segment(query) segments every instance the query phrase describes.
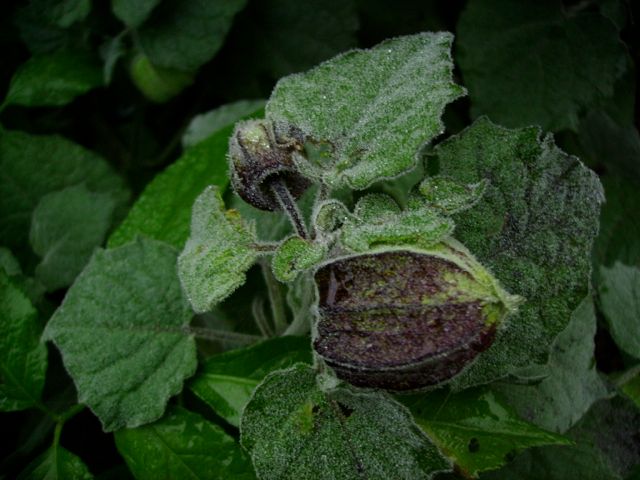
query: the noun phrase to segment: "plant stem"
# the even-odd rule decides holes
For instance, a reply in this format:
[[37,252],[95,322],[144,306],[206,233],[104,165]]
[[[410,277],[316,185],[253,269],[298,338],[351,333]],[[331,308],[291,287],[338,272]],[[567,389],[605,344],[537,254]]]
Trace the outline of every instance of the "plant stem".
[[263,336],[268,337],[272,337],[274,333],[271,328],[264,312],[264,308],[263,299],[259,297],[254,297],[252,304],[252,312],[257,326]]
[[308,238],[307,230],[301,214],[287,186],[281,178],[277,178],[272,181],[270,185],[271,190],[281,207],[287,214],[298,235],[304,239]]
[[238,344],[239,345],[248,345],[256,342],[262,339],[263,337],[255,335],[229,331],[204,328],[190,326],[185,330],[199,338],[216,341],[226,341]]
[[286,313],[284,305],[284,301],[279,282],[275,278],[267,261],[263,260],[260,263],[263,275],[268,292],[271,308],[273,322],[275,329],[275,333],[279,335],[283,333],[287,329],[288,323],[286,317]]
[[53,442],[52,444],[54,448],[59,445],[62,429],[66,422],[84,409],[86,405],[80,404],[76,404],[61,414],[55,416],[56,424],[54,432]]

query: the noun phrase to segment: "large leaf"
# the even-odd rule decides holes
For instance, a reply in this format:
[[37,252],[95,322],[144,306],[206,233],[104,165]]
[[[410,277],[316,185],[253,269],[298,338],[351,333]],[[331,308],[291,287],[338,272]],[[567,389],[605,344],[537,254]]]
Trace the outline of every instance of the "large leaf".
[[548,366],[548,376],[536,385],[499,384],[498,388],[522,416],[540,427],[557,432],[565,432],[584,415],[594,402],[606,396],[608,391],[595,368],[594,359],[594,338],[596,330],[596,319],[592,300],[587,296],[573,313],[569,325],[556,339],[552,347]]
[[184,331],[192,316],[187,300],[183,295],[175,272],[176,252],[172,247],[154,240],[141,238],[135,242],[116,249],[98,251],[67,293],[63,303],[53,316],[45,330],[44,339],[53,340],[62,353],[64,364],[76,384],[79,402],[84,403],[99,417],[106,432],[123,427],[133,427],[156,420],[162,415],[169,397],[181,391],[183,380],[196,372],[196,351],[194,338]]
[[540,125],[544,130],[578,129],[580,115],[584,110],[597,105],[605,98],[613,95],[615,82],[624,73],[627,64],[625,47],[619,39],[618,31],[611,21],[597,14],[585,13],[569,16],[564,11],[560,0],[540,2],[512,2],[508,0],[472,0],[467,5],[460,18],[458,26],[458,60],[470,95],[473,115],[487,114],[495,121],[510,127]]
[[571,442],[559,435],[541,429],[519,418],[513,410],[509,408],[503,400],[493,392],[485,388],[476,388],[457,393],[442,389],[426,395],[399,399],[410,407],[416,418],[417,423],[442,452],[454,460],[457,466],[468,476],[475,476],[480,472],[497,468],[505,463],[507,456],[529,447],[552,444],[567,444]]
[[23,292],[10,280],[4,270],[0,268],[0,411],[9,411],[25,409],[39,404],[42,391],[44,386],[47,363],[47,352],[44,344],[40,342],[41,327],[37,319],[37,312]]
[[237,479],[246,480],[255,478],[250,461],[237,443],[218,426],[207,421],[199,415],[180,408],[172,408],[165,417],[155,423],[133,429],[120,430],[115,435],[116,446],[137,480],[177,479],[200,480]]
[[90,192],[110,193],[119,205],[124,204],[128,198],[128,193],[122,181],[102,158],[90,151],[59,136],[46,136],[32,135],[16,131],[5,131],[0,134],[0,198],[0,237],[8,247],[19,249],[23,248],[27,242],[32,212],[42,197],[49,193],[83,183]]
[[617,262],[611,268],[601,267],[600,282],[599,288],[600,292],[600,303],[604,314],[609,324],[611,334],[619,347],[628,354],[640,359],[640,267],[630,266]]
[[124,22],[127,26],[135,28],[140,26],[149,16],[154,8],[160,3],[160,0],[138,0],[134,2],[126,0],[111,0],[111,7],[114,15]]
[[314,368],[299,364],[287,370],[278,371],[268,375],[257,389],[244,411],[241,424],[241,443],[251,454],[256,472],[261,479],[320,479],[351,480],[356,478],[379,479],[428,479],[436,472],[450,470],[449,463],[414,423],[408,411],[384,393],[358,390],[347,387],[330,388],[327,384],[322,390],[318,385]]
[[86,466],[79,457],[70,452],[59,445],[55,445],[47,450],[30,464],[26,468],[18,477],[18,480],[90,480],[94,478]]
[[94,249],[103,243],[111,223],[115,202],[110,194],[91,192],[82,184],[44,195],[33,212],[30,234],[30,242],[33,250],[42,258],[35,271],[36,278],[50,290],[55,290],[70,285],[91,257]]
[[212,58],[221,46],[227,33],[231,26],[234,15],[244,8],[246,0],[221,0],[213,2],[204,2],[196,0],[175,0],[161,3],[152,13],[150,17],[139,30],[138,35],[142,50],[150,59],[153,64],[163,67],[186,71],[194,71]]
[[369,50],[356,50],[338,56],[303,74],[292,75],[279,81],[266,107],[267,118],[277,123],[292,124],[317,141],[329,142],[332,147],[332,159],[326,159],[319,165],[307,162],[304,167],[308,173],[318,177],[333,187],[346,186],[361,189],[380,179],[396,176],[416,165],[418,149],[442,132],[444,127],[440,118],[445,106],[463,94],[465,89],[453,83],[450,51],[452,36],[447,33],[425,33],[386,41]]
[[218,303],[229,295],[245,281],[245,273],[257,259],[258,253],[254,246],[255,236],[252,228],[246,225],[236,210],[224,210],[224,205],[219,189],[212,186],[206,189],[196,200],[193,207],[191,234],[178,260],[178,273],[183,287],[195,311],[199,313],[210,311]]
[[453,215],[456,226],[454,234],[502,284],[509,293],[523,296],[525,301],[499,332],[494,344],[479,357],[477,362],[457,378],[456,385],[460,387],[492,381],[533,363],[545,364],[551,342],[567,325],[573,311],[588,293],[590,272],[590,253],[598,225],[599,208],[603,198],[601,185],[596,175],[575,158],[566,154],[556,147],[551,136],[542,137],[538,128],[511,130],[500,127],[483,118],[464,131],[439,145],[431,162],[439,165],[441,175],[448,176],[462,184],[473,184],[485,179],[490,181],[482,198],[472,209]]
[[253,391],[267,374],[273,371],[289,367],[298,362],[311,363],[310,341],[308,337],[285,336],[268,340],[253,346],[242,349],[237,349],[214,356],[207,360],[201,369],[189,384],[189,388],[200,398],[213,408],[215,412],[234,426],[238,426],[243,409],[249,400]]
[[68,52],[59,52],[46,55],[32,57],[14,73],[9,89],[3,105],[20,105],[32,107],[39,106],[60,106],[69,103],[76,97],[102,84],[102,70],[98,63],[86,55]]

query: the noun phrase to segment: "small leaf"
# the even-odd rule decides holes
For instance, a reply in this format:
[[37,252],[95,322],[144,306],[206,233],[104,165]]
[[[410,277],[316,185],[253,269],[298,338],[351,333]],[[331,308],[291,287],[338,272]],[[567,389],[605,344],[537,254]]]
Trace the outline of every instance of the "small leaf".
[[45,195],[34,210],[31,223],[30,242],[34,251],[42,258],[35,271],[36,278],[50,290],[54,290],[69,286],[87,263],[94,249],[103,243],[111,223],[115,202],[109,194],[91,192],[82,184]]
[[58,52],[46,55],[32,57],[16,71],[12,79],[4,104],[9,105],[19,105],[31,107],[42,106],[60,106],[70,103],[74,98],[102,85],[102,76],[100,66],[86,55],[69,52]]
[[28,465],[24,471],[18,476],[18,480],[90,480],[94,478],[86,466],[79,457],[57,445],[50,448]]
[[617,345],[626,353],[636,358],[640,358],[640,327],[639,323],[640,315],[640,268],[629,266],[616,262],[611,268],[601,267],[600,272],[601,281],[599,286],[602,311],[608,322],[611,334]]
[[450,471],[450,465],[414,423],[408,411],[386,394],[343,387],[321,390],[317,384],[315,371],[309,366],[300,364],[268,375],[257,389],[244,411],[241,424],[241,443],[251,454],[256,472],[261,479],[320,479],[351,480],[357,478],[382,479],[386,478],[414,480],[431,478],[435,472]]
[[285,336],[274,338],[246,348],[232,350],[212,357],[206,361],[199,372],[189,384],[190,389],[219,415],[235,427],[239,426],[241,415],[254,390],[266,375],[273,371],[289,367],[298,362],[311,363],[310,338]]
[[161,0],[137,0],[135,3],[127,0],[111,0],[111,7],[114,15],[127,25],[128,27],[137,28],[147,19],[155,7],[159,4]]
[[178,260],[178,272],[183,287],[195,311],[201,313],[209,311],[230,294],[245,281],[245,273],[257,258],[258,254],[254,247],[255,235],[244,223],[238,212],[231,210],[225,211],[219,188],[210,185],[196,200],[193,207],[191,234]]
[[455,393],[442,389],[426,395],[416,396],[412,398],[399,398],[413,411],[417,423],[440,449],[453,459],[458,467],[468,476],[475,476],[480,472],[497,468],[506,462],[506,456],[529,447],[552,444],[570,444],[569,440],[557,434],[551,433],[522,420],[493,392],[485,388],[477,388]]
[[116,432],[115,439],[118,450],[125,460],[130,470],[137,480],[154,480],[162,478],[197,480],[235,479],[246,480],[255,478],[250,461],[237,443],[218,426],[209,422],[199,415],[179,407],[173,407],[167,415],[155,423],[133,429],[127,429]]
[[429,207],[436,209],[447,215],[457,213],[472,207],[482,198],[486,189],[488,181],[484,180],[475,184],[467,185],[462,185],[445,177],[439,176],[425,178],[419,186],[419,190]]
[[36,310],[22,291],[12,283],[4,270],[0,270],[0,411],[13,411],[32,407],[40,402],[41,393],[44,386],[47,363],[47,351],[44,344],[40,342],[41,328],[37,320],[38,315]]
[[85,403],[100,419],[106,432],[125,427],[133,427],[156,420],[162,415],[169,397],[181,391],[183,380],[196,372],[196,351],[194,338],[183,331],[193,315],[175,274],[176,251],[171,247],[155,240],[141,238],[135,242],[116,249],[97,251],[85,269],[68,291],[63,303],[55,313],[45,329],[44,338],[53,341],[62,353],[64,365],[75,382],[80,403]]
[[144,55],[138,55],[133,60],[130,67],[130,75],[133,82],[143,95],[148,99],[157,103],[165,103],[182,92],[185,88],[193,83],[194,77],[193,73],[182,71],[175,69],[157,66],[152,64],[148,57]]
[[324,258],[326,253],[326,247],[321,244],[308,241],[300,237],[294,236],[288,238],[282,242],[274,254],[272,261],[272,267],[275,278],[284,283],[293,281],[302,271],[309,269],[321,262]]
[[294,125],[316,141],[328,142],[333,146],[332,159],[327,159],[319,166],[308,163],[301,166],[305,173],[314,175],[332,187],[349,186],[355,189],[364,189],[375,181],[396,176],[416,166],[418,149],[443,131],[441,115],[446,105],[462,95],[465,89],[453,83],[450,51],[452,36],[447,33],[426,33],[388,40],[369,50],[356,50],[338,56],[305,73],[286,77],[278,82],[266,107],[267,119],[283,124]]

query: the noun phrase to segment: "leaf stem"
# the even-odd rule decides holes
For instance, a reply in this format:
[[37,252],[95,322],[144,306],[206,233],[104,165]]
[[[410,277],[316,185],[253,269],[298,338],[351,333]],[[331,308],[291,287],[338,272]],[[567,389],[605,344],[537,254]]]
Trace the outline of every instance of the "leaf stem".
[[301,214],[290,192],[283,179],[277,178],[270,183],[271,190],[282,209],[282,210],[286,212],[293,226],[300,237],[307,240],[308,236],[307,229]]
[[268,337],[272,337],[274,333],[273,332],[266,318],[264,311],[263,299],[259,297],[254,297],[252,304],[252,312],[257,326],[263,336]]
[[268,262],[263,259],[260,263],[264,280],[267,287],[271,308],[273,322],[276,334],[280,335],[287,329],[288,325],[282,292],[279,282],[275,278]]
[[59,445],[61,433],[65,423],[85,408],[85,405],[81,404],[74,405],[64,412],[60,414],[55,414],[54,418],[56,421],[52,446],[55,448]]
[[205,328],[189,326],[185,330],[199,338],[216,341],[226,341],[238,344],[239,345],[250,345],[264,338],[261,336],[223,330]]

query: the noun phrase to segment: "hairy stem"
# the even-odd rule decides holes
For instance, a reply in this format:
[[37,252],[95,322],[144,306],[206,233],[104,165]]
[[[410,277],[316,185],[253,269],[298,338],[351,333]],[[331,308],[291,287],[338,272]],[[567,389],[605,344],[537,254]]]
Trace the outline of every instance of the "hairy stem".
[[254,297],[252,304],[252,312],[257,326],[263,336],[268,337],[272,337],[274,333],[270,326],[268,321],[264,312],[264,300],[259,297]]
[[275,278],[267,261],[263,260],[260,262],[263,275],[268,292],[271,308],[272,317],[276,335],[280,335],[286,330],[288,325],[282,292],[279,282]]
[[272,181],[270,185],[271,190],[281,207],[287,214],[298,235],[304,239],[308,238],[307,230],[302,216],[287,186],[281,178],[277,178]]
[[195,335],[196,337],[208,340],[219,341],[224,341],[234,343],[240,346],[252,344],[262,339],[263,337],[255,335],[229,331],[197,327],[190,326],[186,330],[190,333]]

